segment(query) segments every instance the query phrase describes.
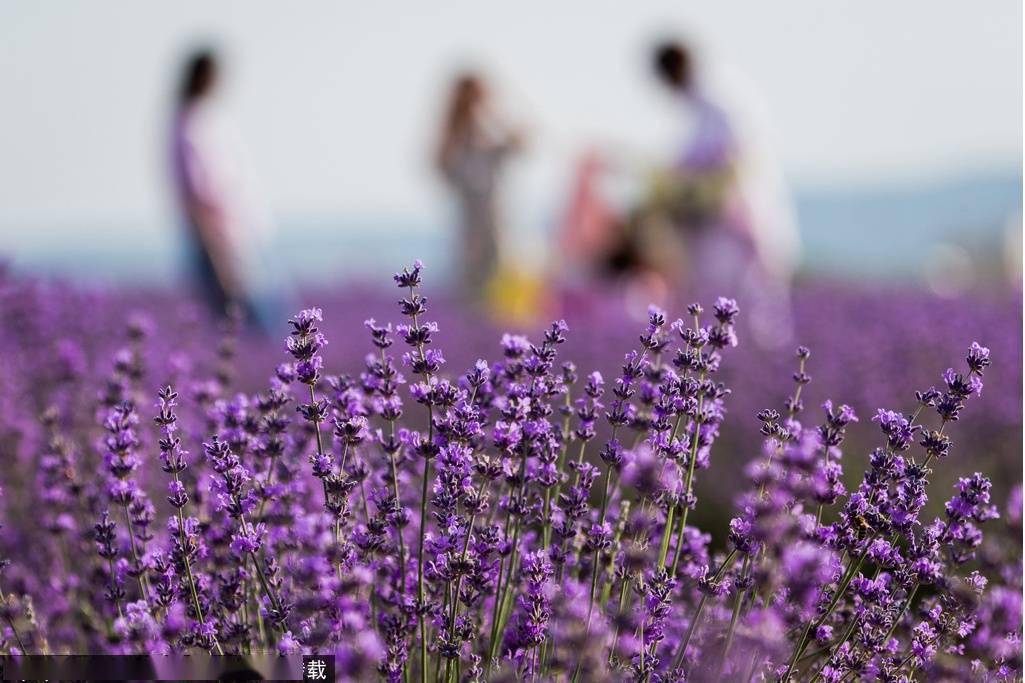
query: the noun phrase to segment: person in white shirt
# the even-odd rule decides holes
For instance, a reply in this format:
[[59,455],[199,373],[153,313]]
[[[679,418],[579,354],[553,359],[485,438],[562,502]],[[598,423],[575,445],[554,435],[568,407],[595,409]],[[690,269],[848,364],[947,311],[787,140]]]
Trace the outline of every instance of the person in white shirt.
[[273,264],[266,257],[272,220],[255,187],[241,137],[221,108],[216,98],[221,72],[216,56],[210,51],[201,51],[189,58],[183,71],[171,132],[171,163],[174,186],[189,241],[195,280],[202,296],[216,315],[224,315],[230,306],[237,306],[245,317],[259,325],[270,325],[277,314],[277,303],[287,291]]

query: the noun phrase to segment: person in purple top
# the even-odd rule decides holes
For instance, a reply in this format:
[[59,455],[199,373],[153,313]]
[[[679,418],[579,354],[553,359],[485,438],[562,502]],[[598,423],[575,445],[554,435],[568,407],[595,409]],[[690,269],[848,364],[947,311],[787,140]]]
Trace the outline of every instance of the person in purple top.
[[797,239],[790,208],[775,164],[767,159],[764,133],[752,135],[752,114],[758,109],[748,102],[743,108],[727,108],[725,98],[715,96],[706,73],[698,74],[691,51],[678,42],[666,42],[655,48],[653,64],[658,79],[680,100],[681,113],[689,118],[688,134],[666,172],[661,201],[684,238],[687,264],[686,279],[693,288],[698,283],[713,290],[733,292],[746,306],[755,342],[772,348],[790,342],[789,282],[796,257]]

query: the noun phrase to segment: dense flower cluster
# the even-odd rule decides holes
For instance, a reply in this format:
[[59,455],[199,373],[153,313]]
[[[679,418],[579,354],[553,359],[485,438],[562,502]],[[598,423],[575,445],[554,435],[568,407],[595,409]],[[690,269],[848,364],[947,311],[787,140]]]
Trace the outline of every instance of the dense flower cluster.
[[[679,321],[653,306],[611,379],[564,358],[573,333],[560,319],[533,338],[506,333],[494,357],[454,371],[439,348],[419,262],[395,275],[401,324],[365,322],[365,334],[330,340],[363,350],[361,370],[331,375],[323,312],[315,307],[296,314],[276,369],[258,391],[237,391],[233,324],[228,324],[209,368],[194,368],[186,352],[158,364],[146,350],[161,343],[147,319],[134,320],[99,393],[82,370],[84,348],[65,338],[34,386],[20,384],[25,373],[0,374],[0,399],[37,405],[39,426],[2,434],[3,485],[18,492],[4,502],[0,653],[95,652],[334,653],[344,680],[769,681],[913,680],[917,678],[1013,680],[1021,676],[1021,545],[985,541],[983,528],[1017,539],[1022,528],[1020,487],[1000,511],[989,479],[979,472],[958,478],[944,505],[929,507],[929,496],[944,498],[933,472],[958,469],[957,424],[973,410],[991,362],[990,349],[973,342],[960,366],[938,375],[936,385],[907,393],[909,413],[890,405],[871,416],[828,399],[816,411],[805,408],[815,363],[809,348],[797,348],[789,395],[746,415],[735,415],[728,369],[742,347],[737,302],[719,297],[707,311],[695,303]],[[736,502],[732,519],[696,527],[708,471],[731,432],[749,427],[761,441],[730,488]],[[866,424],[878,431],[871,449],[851,452],[849,433]]]

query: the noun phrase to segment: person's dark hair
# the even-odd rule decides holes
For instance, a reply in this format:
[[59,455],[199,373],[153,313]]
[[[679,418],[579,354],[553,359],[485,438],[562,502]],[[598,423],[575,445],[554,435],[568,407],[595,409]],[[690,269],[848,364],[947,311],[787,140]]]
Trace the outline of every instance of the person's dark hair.
[[692,83],[692,61],[689,51],[679,43],[673,42],[666,42],[657,47],[654,54],[654,65],[657,75],[672,88],[686,90]]
[[179,97],[179,103],[184,104],[194,101],[207,94],[213,87],[217,79],[219,69],[216,55],[210,50],[201,50],[194,53],[188,58],[183,69]]
[[473,124],[474,111],[486,97],[486,88],[483,78],[475,72],[464,72],[455,79],[452,85],[442,131],[438,152],[438,163],[444,168],[449,153],[454,145],[470,130]]

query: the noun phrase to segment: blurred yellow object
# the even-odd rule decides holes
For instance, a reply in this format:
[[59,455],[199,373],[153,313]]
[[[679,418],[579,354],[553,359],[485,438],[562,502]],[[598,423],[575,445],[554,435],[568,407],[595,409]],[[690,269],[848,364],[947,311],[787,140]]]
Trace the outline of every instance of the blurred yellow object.
[[692,229],[709,220],[713,220],[723,212],[728,193],[735,179],[734,170],[730,167],[723,169],[699,172],[687,172],[674,168],[654,169],[649,173],[648,180],[647,210],[652,211],[662,211],[678,222],[683,229]]
[[683,181],[680,174],[674,170],[658,168],[649,170],[646,186],[648,190],[647,200],[650,206],[662,207],[674,203],[680,192],[680,186]]
[[529,327],[538,322],[546,308],[546,290],[543,278],[536,274],[525,269],[507,264],[503,264],[498,267],[490,279],[485,289],[484,296],[488,311],[499,322],[512,325]]

